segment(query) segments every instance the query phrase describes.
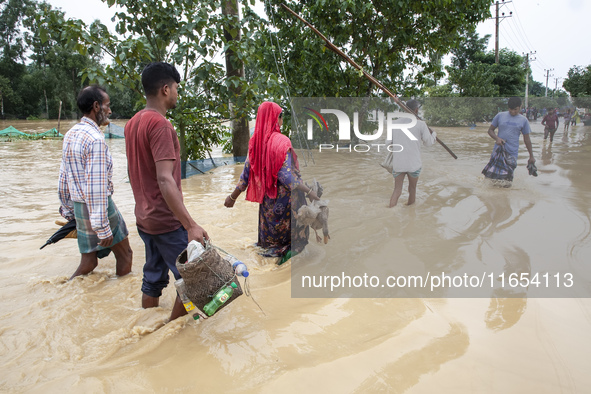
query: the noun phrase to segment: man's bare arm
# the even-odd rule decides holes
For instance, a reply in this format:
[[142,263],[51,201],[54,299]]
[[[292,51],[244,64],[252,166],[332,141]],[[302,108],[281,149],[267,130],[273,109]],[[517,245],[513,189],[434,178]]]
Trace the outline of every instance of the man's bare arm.
[[161,192],[169,208],[181,223],[188,233],[188,242],[195,240],[202,243],[204,239],[209,239],[205,230],[195,222],[187,210],[184,204],[182,194],[177,186],[173,176],[174,160],[162,160],[156,162],[157,181]]
[[491,124],[488,130],[488,133],[491,138],[493,138],[498,145],[501,145],[505,143],[505,141],[497,136],[495,132],[496,127]]
[[523,137],[524,143],[529,153],[529,156],[528,163],[535,163],[535,158],[534,158],[532,146],[531,141],[529,134],[524,134]]

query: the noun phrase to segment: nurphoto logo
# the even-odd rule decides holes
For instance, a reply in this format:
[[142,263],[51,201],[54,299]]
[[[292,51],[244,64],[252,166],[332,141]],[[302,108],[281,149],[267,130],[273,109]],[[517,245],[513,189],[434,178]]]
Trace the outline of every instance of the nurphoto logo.
[[317,143],[319,152],[329,151],[344,152],[368,152],[373,150],[379,152],[401,152],[404,148],[399,139],[397,144],[393,142],[393,136],[397,133],[404,135],[405,140],[414,141],[418,139],[408,130],[417,124],[417,117],[413,114],[398,111],[390,105],[382,108],[368,108],[366,99],[340,99],[336,98],[331,100],[323,99],[321,103],[313,102],[311,106],[304,102],[299,107],[302,111],[295,110],[302,114],[307,121],[306,126],[306,139]]

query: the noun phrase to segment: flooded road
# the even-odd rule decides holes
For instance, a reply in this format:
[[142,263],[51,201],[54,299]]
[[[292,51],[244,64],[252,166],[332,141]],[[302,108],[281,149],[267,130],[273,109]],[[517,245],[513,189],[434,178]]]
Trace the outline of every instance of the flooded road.
[[[230,165],[182,181],[186,206],[218,246],[242,259],[249,266],[251,292],[265,314],[247,296],[241,297],[207,321],[194,323],[189,316],[164,325],[176,294],[171,284],[164,292],[159,309],[141,309],[142,268],[145,253],[135,225],[133,196],[126,175],[125,140],[108,140],[114,160],[114,199],[128,224],[135,259],[131,275],[116,278],[114,257],[102,259],[93,274],[67,282],[80,261],[76,241],[67,239],[39,251],[41,245],[58,227],[57,183],[61,153],[61,140],[24,141],[0,142],[1,196],[4,203],[0,208],[0,277],[3,284],[0,311],[0,390],[10,392],[146,392],[354,392],[433,393],[437,392],[580,393],[589,390],[591,303],[588,298],[504,298],[516,295],[498,292],[488,297],[395,298],[377,293],[361,298],[323,298],[326,294],[292,297],[292,270],[297,270],[297,259],[281,266],[256,254],[258,207],[241,197],[232,210],[222,204],[236,184],[243,167]],[[589,287],[588,273],[580,267],[591,260],[591,127],[575,126],[563,137],[559,131],[553,143],[543,142],[543,126],[532,122],[532,139],[539,177],[527,176],[525,149],[522,142],[513,188],[491,188],[479,173],[488,161],[493,144],[485,125],[469,128],[435,128],[440,138],[460,157],[455,161],[439,146],[425,148],[416,204],[408,208],[406,186],[397,208],[387,208],[394,181],[371,156],[353,161],[349,155],[314,153],[314,161],[305,166],[300,152],[303,179],[320,181],[330,202],[331,241],[327,245],[315,243],[313,233],[303,258],[310,264],[332,265],[347,260],[351,270],[371,267],[369,262],[393,257],[400,266],[459,269],[502,267],[508,263],[530,272],[571,272]],[[47,131],[55,124],[12,124],[21,131]],[[74,124],[62,122],[62,133]]]

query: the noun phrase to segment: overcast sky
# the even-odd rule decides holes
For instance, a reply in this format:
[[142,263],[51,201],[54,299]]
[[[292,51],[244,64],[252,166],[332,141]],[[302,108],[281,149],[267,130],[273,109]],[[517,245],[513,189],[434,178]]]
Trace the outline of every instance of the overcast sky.
[[[521,55],[530,52],[535,52],[531,66],[534,79],[546,85],[546,70],[554,69],[549,73],[548,88],[560,87],[570,68],[574,66],[586,66],[591,64],[591,53],[588,49],[591,42],[591,30],[587,24],[591,24],[591,0],[511,0],[500,7],[500,12],[508,16],[511,11],[511,16],[501,20],[500,25],[499,42],[500,48],[508,48]],[[99,0],[48,0],[55,7],[59,7],[66,13],[66,17],[83,19],[87,24],[98,18],[111,29],[114,25],[110,20],[116,11]],[[478,31],[480,37],[490,33],[489,49],[494,49],[495,21],[491,19],[479,24]],[[495,9],[494,4],[491,8],[494,17]]]

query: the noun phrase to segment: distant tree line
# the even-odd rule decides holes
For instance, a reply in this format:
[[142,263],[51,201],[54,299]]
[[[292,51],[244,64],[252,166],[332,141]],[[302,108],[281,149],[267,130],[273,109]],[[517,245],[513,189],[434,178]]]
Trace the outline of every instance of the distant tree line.
[[585,67],[579,66],[572,67],[568,72],[568,76],[563,83],[563,85],[570,94],[574,103],[578,107],[591,108],[591,64]]
[[506,109],[506,99],[512,96],[525,97],[526,72],[529,80],[528,87],[529,107],[536,107],[540,112],[544,108],[571,106],[566,90],[550,90],[550,97],[545,97],[545,88],[539,81],[534,81],[530,69],[526,68],[525,58],[505,48],[499,51],[499,62],[495,63],[495,52],[486,50],[490,36],[479,37],[474,30],[468,30],[463,35],[462,45],[451,49],[451,64],[446,66],[447,80],[444,84],[430,83],[426,88],[427,97],[424,106],[425,118],[433,125],[452,126],[463,125],[490,120],[498,112]]
[[[223,143],[231,147],[235,138],[223,125],[226,120],[244,121],[253,118],[259,103],[270,98],[289,110],[291,97],[353,97],[384,96],[382,92],[326,47],[320,38],[279,6],[283,2],[307,19],[368,72],[401,97],[489,97],[524,96],[526,70],[523,58],[512,51],[501,50],[499,64],[495,64],[493,53],[485,51],[488,37],[480,38],[475,32],[476,25],[490,16],[490,0],[433,2],[419,2],[412,0],[389,0],[380,2],[328,0],[308,1],[268,0],[265,4],[266,16],[257,15],[253,10],[254,0],[102,0],[109,6],[119,6],[113,17],[116,27],[114,33],[98,20],[89,25],[79,20],[66,18],[64,12],[44,2],[35,0],[3,0],[0,4],[0,100],[3,118],[56,118],[62,101],[62,117],[80,117],[74,101],[77,93],[85,84],[98,83],[106,87],[111,97],[113,117],[128,118],[144,105],[140,77],[141,68],[151,61],[166,61],[175,65],[182,74],[179,105],[169,116],[179,131],[184,159],[204,157],[212,145]],[[575,97],[584,97],[590,91],[578,87],[588,81],[589,69],[575,68],[563,86]],[[494,105],[480,112],[460,116],[462,121],[474,121],[497,109]],[[529,96],[544,96],[542,84],[533,80],[530,73]],[[451,66],[443,67],[442,58],[451,53]],[[286,111],[285,130],[290,131],[290,113]],[[566,92],[554,92],[554,97],[566,96]],[[243,152],[248,139],[239,141]],[[224,55],[225,65],[220,62],[220,55]]]
[[[0,15],[0,93],[3,118],[57,118],[61,100],[61,117],[66,118],[75,118],[80,116],[75,101],[78,91],[90,81],[83,79],[83,73],[88,67],[100,65],[100,56],[84,56],[74,51],[58,39],[59,31],[49,37],[43,27],[44,21],[39,18],[40,14],[52,7],[48,4],[29,0],[4,0]],[[113,105],[113,117],[128,117],[134,114],[134,105],[138,98],[128,89],[113,89],[109,87],[109,91]],[[53,12],[63,21],[65,13],[55,10]]]

